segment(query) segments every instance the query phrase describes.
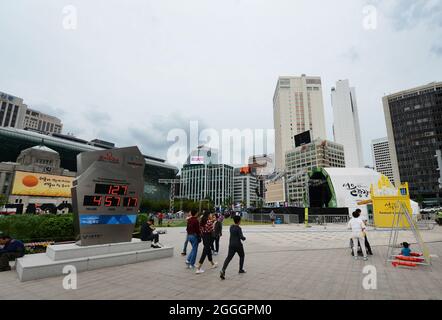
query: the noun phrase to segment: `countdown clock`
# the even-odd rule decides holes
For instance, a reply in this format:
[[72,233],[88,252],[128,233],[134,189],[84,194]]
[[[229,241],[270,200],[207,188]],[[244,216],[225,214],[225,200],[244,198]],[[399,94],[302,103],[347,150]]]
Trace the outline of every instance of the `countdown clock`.
[[137,147],[124,148],[81,153],[77,157],[78,177],[73,181],[72,196],[76,230],[79,245],[83,246],[123,242],[130,242],[135,224],[139,207],[140,197],[143,191],[144,183],[143,175],[145,162],[143,156]]

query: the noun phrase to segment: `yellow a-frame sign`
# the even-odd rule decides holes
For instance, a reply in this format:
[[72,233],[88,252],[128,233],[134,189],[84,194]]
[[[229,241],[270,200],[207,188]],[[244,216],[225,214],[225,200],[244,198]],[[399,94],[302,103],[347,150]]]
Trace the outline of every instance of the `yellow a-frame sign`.
[[[370,192],[373,208],[374,225],[378,228],[392,228],[395,213],[400,210],[399,205],[402,203],[404,207],[408,209],[408,212],[412,212],[408,186],[408,183],[402,183],[397,189],[394,187],[386,176],[382,175],[376,186],[371,185]],[[410,226],[406,219],[401,219],[399,227],[404,228],[409,228]]]

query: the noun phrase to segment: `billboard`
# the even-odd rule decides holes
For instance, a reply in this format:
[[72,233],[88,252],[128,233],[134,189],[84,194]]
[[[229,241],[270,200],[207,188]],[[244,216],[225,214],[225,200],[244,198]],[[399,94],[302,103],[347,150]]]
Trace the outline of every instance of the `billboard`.
[[204,164],[204,156],[191,156],[190,164]]
[[70,177],[37,173],[18,171],[16,171],[12,190],[12,195],[33,196],[64,197],[71,198],[71,188],[74,177]]
[[306,131],[304,132],[303,132],[294,136],[295,143],[295,147],[296,147],[311,143],[311,133],[310,131]]

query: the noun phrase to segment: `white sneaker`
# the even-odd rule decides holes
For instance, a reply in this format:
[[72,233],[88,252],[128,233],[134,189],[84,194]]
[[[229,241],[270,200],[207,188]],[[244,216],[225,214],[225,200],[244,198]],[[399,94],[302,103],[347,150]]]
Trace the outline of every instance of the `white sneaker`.
[[217,268],[218,264],[219,263],[215,262],[214,263],[211,267],[211,269],[213,269]]
[[186,265],[190,265],[190,263],[187,259],[185,262]]
[[363,260],[366,261],[368,260],[368,257],[363,257]]
[[356,256],[354,256],[354,260],[358,260],[358,257]]
[[194,272],[197,274],[201,274],[205,272],[203,269],[198,269]]

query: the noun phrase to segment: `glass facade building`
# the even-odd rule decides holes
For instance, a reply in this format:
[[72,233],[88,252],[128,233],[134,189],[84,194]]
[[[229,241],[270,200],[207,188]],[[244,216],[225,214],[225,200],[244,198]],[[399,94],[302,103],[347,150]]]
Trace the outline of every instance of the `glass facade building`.
[[[0,128],[0,162],[15,162],[22,150],[42,144],[58,152],[60,156],[60,166],[71,171],[77,171],[76,158],[79,153],[89,151],[104,150],[102,148],[87,144],[87,142],[82,143],[80,139],[70,140],[13,128]],[[170,186],[161,184],[157,181],[160,179],[175,179],[178,172],[177,168],[168,164],[163,160],[147,156],[145,156],[145,163],[144,177],[145,181],[144,192],[144,197],[151,200],[165,200],[169,199]]]
[[442,136],[442,82],[438,82],[383,97],[384,111],[387,129],[391,160],[393,169],[394,182],[397,186],[401,182],[408,182],[412,199],[421,196],[425,199],[436,198],[441,195],[438,182],[440,174],[437,168],[436,150],[441,148]]

